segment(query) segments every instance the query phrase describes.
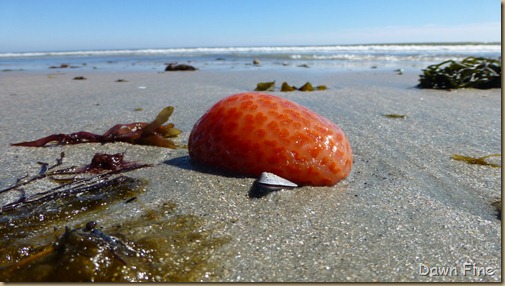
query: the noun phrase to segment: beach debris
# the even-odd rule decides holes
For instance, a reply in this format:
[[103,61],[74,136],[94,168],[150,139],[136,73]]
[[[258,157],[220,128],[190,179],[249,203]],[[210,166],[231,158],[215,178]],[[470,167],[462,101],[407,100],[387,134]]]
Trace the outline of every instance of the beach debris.
[[298,185],[288,180],[269,172],[262,172],[257,182],[262,185],[268,186],[272,188],[280,189],[287,188],[294,188],[298,186]]
[[297,65],[297,67],[308,68],[310,68],[310,66],[306,64],[299,64],[301,65]]
[[258,83],[256,88],[255,91],[274,91],[275,87],[275,81],[271,81],[273,82],[262,82]]
[[143,108],[139,107],[138,107],[133,110],[135,111],[143,111]]
[[295,91],[297,88],[294,86],[290,86],[287,82],[283,82],[281,87],[281,91],[284,92],[288,92]]
[[70,66],[67,64],[62,64],[59,66],[53,66],[49,68],[67,68]]
[[20,71],[24,71],[24,69],[2,69],[1,72],[13,72]]
[[[125,170],[136,169],[144,167],[151,166],[146,164],[141,164],[134,162],[124,161],[124,153],[109,154],[103,153],[95,153],[90,164],[85,166],[81,168],[73,169],[71,173],[73,174],[84,173],[101,173],[105,171],[112,171]],[[61,174],[68,171],[60,171],[58,172],[54,172],[54,174]]]
[[53,69],[58,69],[73,68],[80,68],[80,66],[72,66],[68,64],[61,64],[58,66],[51,66],[48,68]]
[[[128,177],[123,173],[152,165],[142,164],[119,169],[107,168],[98,174],[90,172],[80,173],[86,166],[61,169],[64,157],[62,152],[54,165],[42,163],[40,173],[30,178],[26,176],[18,179],[11,191],[21,193],[21,198],[10,198],[13,202],[0,207],[0,276],[2,281],[15,282],[37,281],[46,282],[64,281],[125,282],[168,282],[199,281],[205,276],[212,275],[217,266],[209,260],[216,249],[232,239],[218,235],[213,231],[220,226],[209,227],[201,217],[190,214],[174,214],[175,204],[167,200],[149,210],[141,203],[138,194],[144,191],[147,184],[147,180]],[[119,204],[123,212],[128,211],[135,202],[140,202],[128,218],[108,218],[100,210],[110,210],[111,204]],[[57,178],[63,174],[68,174],[69,179],[65,182]],[[111,225],[99,224],[107,220]],[[117,158],[116,153],[109,158]],[[143,214],[136,216],[143,209]],[[89,166],[96,165],[93,161]]]
[[[324,85],[320,85],[315,88],[314,88],[310,82],[306,82],[304,85],[299,88],[298,87],[289,85],[287,82],[283,82],[280,91],[283,92],[289,92],[297,90],[306,92],[308,91],[321,90],[325,90],[328,88]],[[275,89],[275,81],[271,81],[273,82],[262,82],[258,83],[256,88],[255,91],[274,91]]]
[[127,80],[123,79],[118,79],[114,82],[119,82],[117,83],[124,82],[129,82]]
[[[8,280],[15,281],[20,281],[13,277],[13,280],[9,279],[11,276],[25,276],[16,272],[23,268],[29,265],[35,269],[37,280],[41,277],[38,275],[48,276],[46,281],[69,281],[70,273],[62,273],[57,269],[66,265],[64,272],[82,272],[80,273],[73,273],[75,281],[100,281],[107,273],[107,268],[117,268],[116,271],[128,264],[126,258],[129,257],[133,258],[137,257],[142,259],[144,255],[128,244],[124,242],[119,238],[106,234],[97,228],[97,224],[94,220],[86,223],[85,227],[72,229],[65,227],[65,232],[54,242],[44,247],[40,250],[29,256],[9,265],[0,272],[4,278],[9,276]],[[76,269],[67,265],[70,264],[79,264],[81,269]],[[37,271],[38,266],[42,266],[46,269],[46,273]],[[102,261],[104,265],[99,266],[92,261]],[[88,279],[83,280],[84,274],[89,275]],[[49,267],[48,264],[53,264],[53,267]],[[61,276],[58,280],[55,276]],[[48,269],[52,270],[47,273]]]
[[[51,166],[47,163],[39,163],[41,168],[38,174],[30,177],[19,178],[13,186],[0,190],[0,194],[15,191],[20,192],[20,198],[4,205],[0,208],[0,213],[4,214],[16,211],[18,212],[8,220],[19,219],[33,219],[33,224],[43,220],[77,213],[92,208],[92,203],[96,207],[105,203],[95,201],[104,199],[109,200],[114,196],[122,197],[133,189],[145,183],[141,180],[133,179],[119,174],[151,166],[150,164],[124,161],[122,153],[112,155],[99,153],[95,154],[90,164],[80,167],[74,166],[62,169],[54,169],[61,166],[64,158],[64,153],[62,152],[59,159]],[[26,196],[29,187],[38,181],[45,179],[60,184],[55,187],[48,186],[46,190],[39,190],[30,196]],[[61,212],[63,208],[69,208],[73,211],[67,209],[66,213]],[[61,200],[66,201],[63,205]],[[37,214],[43,213],[42,217]]]
[[272,192],[284,189],[292,189],[298,187],[298,185],[290,181],[276,175],[272,173],[266,172],[262,172],[259,178],[255,180],[249,192],[249,197],[254,198],[260,198]]
[[383,114],[385,117],[394,119],[403,118],[407,118],[407,115],[400,114],[396,114],[392,113],[394,114]]
[[77,76],[72,79],[74,80],[85,80],[87,79],[83,76]]
[[[175,204],[167,201],[153,210],[148,209],[143,215],[116,222],[111,225],[100,223],[101,217],[95,215],[72,227],[70,221],[51,221],[51,224],[40,222],[45,228],[36,232],[28,228],[19,229],[15,223],[9,224],[9,228],[0,229],[2,235],[0,242],[3,246],[0,250],[0,277],[7,282],[173,282],[195,282],[215,275],[220,266],[220,262],[211,260],[216,249],[228,243],[232,238],[215,234],[219,227],[209,228],[201,217],[189,214],[159,215],[159,211],[174,212]],[[17,235],[22,231],[24,235]],[[16,235],[20,237],[11,238]]]
[[308,82],[306,83],[297,90],[301,91],[305,91],[303,92],[310,91],[314,91],[314,88],[310,82]]
[[173,123],[163,124],[167,122],[174,110],[174,107],[168,106],[161,111],[157,116],[155,120],[150,123],[144,122],[136,122],[128,124],[117,124],[112,127],[101,135],[84,131],[68,134],[53,134],[36,140],[10,144],[13,146],[38,147],[42,147],[52,142],[58,145],[76,144],[85,143],[101,143],[124,142],[133,144],[159,146],[160,147],[175,148],[180,147],[173,142],[170,138],[178,136],[182,131],[176,128]]
[[398,69],[394,70],[398,75],[402,75],[404,71],[403,69]]
[[59,69],[68,68],[69,66],[69,64],[60,64],[60,66],[51,66],[48,68],[52,69],[56,69],[61,68]]
[[454,160],[462,161],[467,163],[470,164],[475,164],[488,166],[497,168],[501,168],[501,164],[490,163],[485,160],[486,159],[492,157],[501,157],[501,154],[497,153],[499,154],[493,154],[481,157],[472,157],[456,154],[454,154],[450,157]]
[[189,137],[188,148],[191,159],[200,164],[242,175],[258,176],[263,172],[270,172],[297,184],[318,186],[335,184],[349,175],[352,165],[352,152],[350,144],[345,134],[336,124],[316,113],[298,104],[283,98],[263,93],[250,92],[231,95],[219,101],[200,118],[194,126]]
[[428,66],[420,77],[418,87],[421,88],[445,89],[468,88],[486,89],[493,88],[501,88],[501,61],[489,58],[475,57],[468,57],[460,61],[450,60]]
[[165,67],[165,71],[194,71],[198,70],[198,69],[190,65],[185,64],[169,63],[168,62],[166,69]]
[[260,63],[261,63],[259,59],[254,59],[253,61],[253,65],[260,65]]

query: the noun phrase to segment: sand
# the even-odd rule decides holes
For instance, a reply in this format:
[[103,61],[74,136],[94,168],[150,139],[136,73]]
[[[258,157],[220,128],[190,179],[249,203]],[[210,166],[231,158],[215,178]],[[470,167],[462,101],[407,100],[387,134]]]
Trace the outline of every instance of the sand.
[[[148,179],[150,185],[127,209],[121,204],[112,204],[101,214],[80,217],[66,223],[70,226],[92,218],[105,226],[137,217],[147,209],[157,210],[165,202],[176,203],[176,214],[190,214],[204,219],[206,229],[213,229],[215,237],[229,237],[230,242],[213,250],[211,275],[197,279],[202,281],[317,282],[467,281],[501,281],[501,223],[491,202],[501,197],[501,168],[468,164],[450,159],[453,153],[477,157],[501,152],[501,90],[463,90],[445,91],[416,89],[419,71],[409,69],[401,75],[389,70],[376,69],[338,72],[290,67],[264,70],[260,67],[241,70],[205,70],[167,73],[149,72],[108,73],[68,70],[60,74],[20,72],[5,72],[0,75],[0,154],[0,187],[5,188],[15,183],[17,177],[38,172],[36,161],[53,162],[64,150],[66,164],[87,164],[94,152],[125,152],[126,159],[155,164],[156,166],[132,172],[130,176]],[[300,86],[309,80],[313,85],[327,85],[328,90],[309,93],[297,92],[288,93],[272,92],[306,106],[335,122],[345,131],[353,147],[354,163],[351,176],[332,187],[307,187],[278,191],[258,199],[247,197],[254,178],[233,177],[207,171],[192,164],[185,149],[168,149],[119,143],[103,145],[91,144],[45,148],[10,147],[10,143],[36,139],[54,133],[69,133],[83,130],[100,133],[117,123],[152,120],[163,107],[173,104],[175,112],[171,119],[184,133],[175,141],[186,144],[192,126],[200,116],[218,100],[231,94],[253,90],[258,82],[273,80]],[[407,118],[391,119],[383,115],[405,114]],[[4,196],[0,198],[3,204],[13,197]],[[72,80],[79,75],[85,76],[86,80]],[[474,272],[482,266],[487,272]],[[493,158],[493,162],[501,163],[501,158]],[[452,271],[444,274],[444,266]],[[128,82],[117,83],[118,78]]]

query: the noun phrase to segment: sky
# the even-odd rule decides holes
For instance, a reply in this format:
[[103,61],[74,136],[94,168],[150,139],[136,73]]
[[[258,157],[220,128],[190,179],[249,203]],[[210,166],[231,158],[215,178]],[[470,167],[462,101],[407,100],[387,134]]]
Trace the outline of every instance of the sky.
[[0,0],[0,52],[59,51],[84,50],[238,46],[326,45],[380,43],[445,42],[501,42],[501,0],[276,0],[86,0],[82,1],[60,0]]

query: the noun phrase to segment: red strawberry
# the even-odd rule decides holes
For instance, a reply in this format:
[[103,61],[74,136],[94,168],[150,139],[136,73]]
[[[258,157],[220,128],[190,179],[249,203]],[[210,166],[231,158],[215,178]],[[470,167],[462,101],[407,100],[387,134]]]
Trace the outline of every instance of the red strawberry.
[[224,98],[217,103],[196,122],[190,135],[188,145],[191,159],[203,164],[245,175],[258,176],[263,172],[270,172],[301,185],[333,185],[349,175],[352,165],[352,153],[350,144],[343,131],[334,123],[312,111],[298,104],[283,98],[262,93],[241,93]]

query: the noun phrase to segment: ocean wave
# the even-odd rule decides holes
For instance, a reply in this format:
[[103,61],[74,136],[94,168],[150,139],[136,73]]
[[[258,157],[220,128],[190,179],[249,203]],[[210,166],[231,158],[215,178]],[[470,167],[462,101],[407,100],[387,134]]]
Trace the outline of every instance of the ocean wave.
[[369,55],[373,56],[378,54],[399,55],[421,55],[425,54],[432,55],[437,54],[441,55],[477,53],[497,53],[501,54],[501,44],[389,44],[381,44],[379,45],[345,45],[323,46],[275,46],[253,47],[210,47],[188,48],[144,49],[101,50],[38,52],[0,53],[0,58],[27,57],[66,57],[79,56],[83,57],[90,56],[188,56],[188,57],[220,55],[229,56],[261,56],[285,58],[286,56],[292,58],[309,56],[313,55],[313,59],[350,59],[364,55]]

